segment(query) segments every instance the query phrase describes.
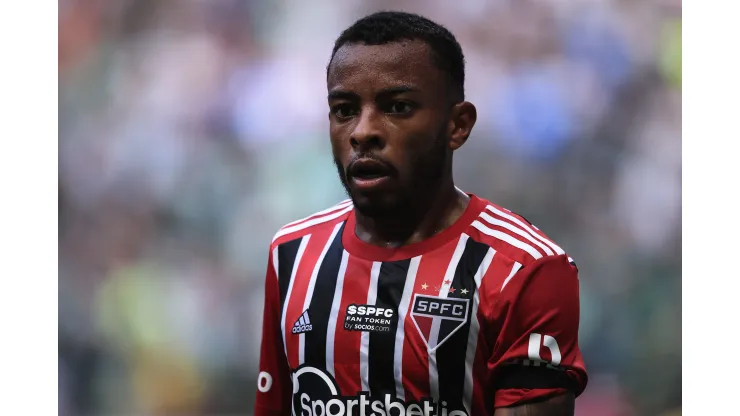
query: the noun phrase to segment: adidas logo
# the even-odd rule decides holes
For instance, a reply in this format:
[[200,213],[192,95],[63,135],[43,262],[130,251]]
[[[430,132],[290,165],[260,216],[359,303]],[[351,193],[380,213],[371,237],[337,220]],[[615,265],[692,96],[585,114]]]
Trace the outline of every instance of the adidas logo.
[[294,334],[298,334],[308,332],[312,330],[312,326],[309,319],[308,310],[306,310],[293,325],[292,332]]

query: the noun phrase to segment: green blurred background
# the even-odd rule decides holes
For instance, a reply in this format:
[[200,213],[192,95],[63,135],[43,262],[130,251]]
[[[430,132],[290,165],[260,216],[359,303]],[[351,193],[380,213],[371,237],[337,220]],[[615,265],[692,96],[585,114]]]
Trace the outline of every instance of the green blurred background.
[[59,0],[59,415],[250,415],[255,393],[266,255],[271,236],[281,225],[344,199],[330,156],[324,71],[335,37],[358,17],[384,8],[419,12],[446,25],[458,38],[467,57],[467,97],[478,106],[479,121],[469,141],[456,157],[457,185],[526,216],[557,241],[578,262],[581,273],[582,317],[580,343],[590,374],[590,385],[578,403],[577,415],[666,415],[681,414],[681,5],[679,1],[617,0],[429,0],[425,1],[295,0]]

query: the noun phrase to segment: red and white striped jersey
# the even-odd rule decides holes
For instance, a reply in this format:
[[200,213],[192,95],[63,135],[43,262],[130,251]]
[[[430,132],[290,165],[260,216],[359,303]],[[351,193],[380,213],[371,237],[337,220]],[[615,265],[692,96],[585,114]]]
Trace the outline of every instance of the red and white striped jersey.
[[561,248],[522,217],[473,195],[467,209],[454,225],[425,241],[392,250],[370,245],[356,238],[354,210],[350,200],[282,228],[273,239],[267,268],[264,319],[255,415],[491,415],[495,408],[519,404],[571,390],[578,396],[586,386],[587,375],[578,345],[579,297],[577,267]]

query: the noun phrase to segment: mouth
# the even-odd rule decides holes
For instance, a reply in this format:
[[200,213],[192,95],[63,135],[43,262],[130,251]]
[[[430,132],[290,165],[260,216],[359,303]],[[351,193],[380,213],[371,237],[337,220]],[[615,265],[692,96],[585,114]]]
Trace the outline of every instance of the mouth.
[[392,170],[388,165],[373,159],[363,158],[355,161],[349,166],[348,175],[351,183],[357,188],[364,190],[368,190],[376,187],[386,182],[391,178]]

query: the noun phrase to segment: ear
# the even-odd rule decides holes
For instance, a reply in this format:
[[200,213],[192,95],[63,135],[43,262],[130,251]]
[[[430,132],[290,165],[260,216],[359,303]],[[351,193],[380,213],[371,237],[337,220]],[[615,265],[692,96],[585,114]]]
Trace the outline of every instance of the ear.
[[477,120],[477,111],[475,107],[472,103],[465,101],[456,104],[452,107],[450,120],[448,127],[449,146],[452,151],[459,149],[467,140]]

